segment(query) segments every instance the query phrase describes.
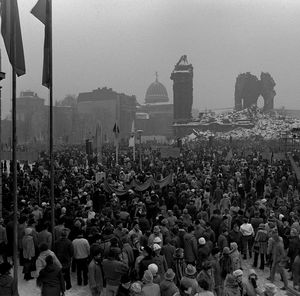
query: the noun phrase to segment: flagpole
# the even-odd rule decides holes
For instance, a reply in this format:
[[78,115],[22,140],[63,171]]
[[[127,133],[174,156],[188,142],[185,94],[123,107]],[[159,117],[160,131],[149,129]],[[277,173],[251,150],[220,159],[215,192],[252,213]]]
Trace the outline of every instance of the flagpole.
[[[3,203],[2,186],[2,149],[2,145],[1,143],[0,152],[0,218],[2,218],[3,207]],[[1,117],[2,108],[1,103],[2,105],[1,94],[1,89],[2,87],[0,85],[0,142],[2,143],[1,139],[2,133],[1,134],[2,124],[2,115]],[[0,50],[0,81],[4,79],[5,79],[5,73],[2,72],[1,48]]]
[[17,285],[18,281],[18,211],[17,188],[17,161],[16,152],[17,144],[16,107],[16,73],[15,66],[17,54],[16,49],[16,24],[15,17],[16,17],[15,13],[16,7],[14,6],[17,3],[13,2],[11,4],[13,5],[10,9],[11,27],[12,33],[11,31],[12,41],[11,39],[12,45],[12,49],[11,53],[12,61],[12,161],[13,183],[12,193],[13,197],[13,210],[14,208],[13,215],[13,269],[14,279]]
[[13,183],[13,202],[14,208],[13,221],[14,237],[13,235],[14,240],[13,249],[13,256],[14,278],[16,282],[18,278],[18,247],[17,249],[18,241],[18,211],[17,188],[17,167],[16,150],[17,146],[16,123],[16,72],[12,66],[12,149]]
[[49,133],[50,131],[50,137],[49,141],[50,147],[49,146],[50,154],[50,190],[51,212],[51,219],[52,241],[52,246],[54,243],[54,239],[55,217],[55,211],[54,188],[54,166],[53,143],[53,74],[53,70],[52,47],[52,0],[48,0],[48,13],[49,35],[49,76],[50,76],[49,83],[49,95],[50,115],[49,122],[50,128]]
[[119,129],[119,120],[120,104],[120,96],[118,93],[117,97],[116,108],[116,130],[115,134],[116,146],[116,152],[115,150],[116,156],[116,165],[118,165],[119,161]]

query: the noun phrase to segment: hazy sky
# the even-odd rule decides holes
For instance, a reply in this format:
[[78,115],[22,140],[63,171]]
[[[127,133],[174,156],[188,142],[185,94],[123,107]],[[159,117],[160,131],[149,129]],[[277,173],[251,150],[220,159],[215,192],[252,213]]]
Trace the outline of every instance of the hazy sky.
[[[270,72],[276,83],[275,106],[279,107],[284,105],[289,108],[300,108],[300,0],[53,0],[54,92],[55,100],[60,100],[67,94],[76,94],[105,86],[110,87],[119,92],[136,95],[139,102],[143,102],[147,87],[155,78],[154,72],[159,71],[159,80],[166,86],[170,99],[173,95],[170,74],[181,55],[186,54],[194,67],[194,107],[201,109],[233,106],[235,81],[237,74],[249,71],[258,76],[261,71]],[[29,13],[37,0],[18,0],[21,21],[27,73],[17,81],[19,91],[29,89],[36,91],[40,97],[47,98],[48,94],[47,89],[41,85],[42,59],[44,28],[42,24]],[[11,85],[11,73],[1,37],[2,61],[2,71],[6,72],[7,78],[2,84],[3,108],[6,115],[10,109]]]

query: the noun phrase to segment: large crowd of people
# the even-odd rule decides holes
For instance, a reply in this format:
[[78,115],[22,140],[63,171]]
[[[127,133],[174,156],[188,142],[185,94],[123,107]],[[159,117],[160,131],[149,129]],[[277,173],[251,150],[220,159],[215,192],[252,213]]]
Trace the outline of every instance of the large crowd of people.
[[[252,154],[243,155],[241,146],[232,148],[227,144],[213,145],[182,145],[180,157],[176,158],[162,159],[158,150],[145,149],[143,153],[143,172],[139,168],[139,163],[132,161],[132,153],[126,149],[121,152],[118,165],[111,147],[104,148],[101,160],[90,159],[79,147],[68,147],[55,152],[55,229],[51,230],[49,159],[45,153],[34,165],[26,163],[18,166],[18,240],[19,262],[22,267],[25,281],[35,280],[44,295],[59,296],[76,285],[89,285],[91,296],[99,296],[104,290],[107,296],[129,295],[158,296],[196,295],[201,296],[239,296],[274,295],[277,288],[274,284],[276,273],[281,274],[282,288],[287,290],[291,276],[293,288],[300,290],[300,186],[289,160],[264,160],[260,152],[265,145],[247,146]],[[0,223],[0,295],[18,295],[18,289],[10,273],[12,265],[13,235],[12,178],[6,163],[1,166],[3,177],[3,216]],[[270,272],[267,282],[263,287],[258,284],[257,268]],[[250,270],[244,268],[246,261],[253,266]],[[76,281],[72,281],[71,273],[76,272]],[[171,182],[162,182],[171,175]],[[133,182],[144,185],[134,187]],[[158,182],[146,182],[151,178]]]

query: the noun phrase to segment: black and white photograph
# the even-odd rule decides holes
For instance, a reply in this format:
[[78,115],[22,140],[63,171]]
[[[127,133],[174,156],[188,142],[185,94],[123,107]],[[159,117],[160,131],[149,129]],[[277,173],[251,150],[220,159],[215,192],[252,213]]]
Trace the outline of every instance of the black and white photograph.
[[0,0],[0,281],[0,296],[300,296],[300,0]]

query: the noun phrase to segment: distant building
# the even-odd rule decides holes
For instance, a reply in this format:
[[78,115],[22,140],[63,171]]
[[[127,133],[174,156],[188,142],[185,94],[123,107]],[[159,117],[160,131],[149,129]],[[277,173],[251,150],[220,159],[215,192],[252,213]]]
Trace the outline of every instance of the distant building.
[[79,93],[77,101],[77,121],[76,138],[82,141],[83,139],[92,138],[95,134],[97,123],[101,123],[103,135],[106,141],[113,141],[114,137],[113,130],[114,125],[117,119],[120,132],[120,139],[126,140],[130,137],[132,122],[135,118],[136,104],[136,96],[129,96],[122,93],[118,93],[109,88],[105,87],[101,89],[99,88],[90,92]]
[[155,140],[159,142],[163,141],[163,142],[167,141],[171,138],[173,134],[172,130],[173,116],[173,104],[170,103],[167,91],[164,85],[158,81],[157,73],[156,78],[154,82],[150,84],[146,92],[145,97],[145,104],[137,105],[136,122],[136,126],[135,126],[137,130],[143,130],[142,137],[145,140]]
[[29,143],[35,141],[44,137],[46,132],[49,125],[47,121],[47,115],[44,103],[44,99],[40,98],[37,94],[31,91],[22,91],[16,101],[17,136],[18,145],[19,144]]

